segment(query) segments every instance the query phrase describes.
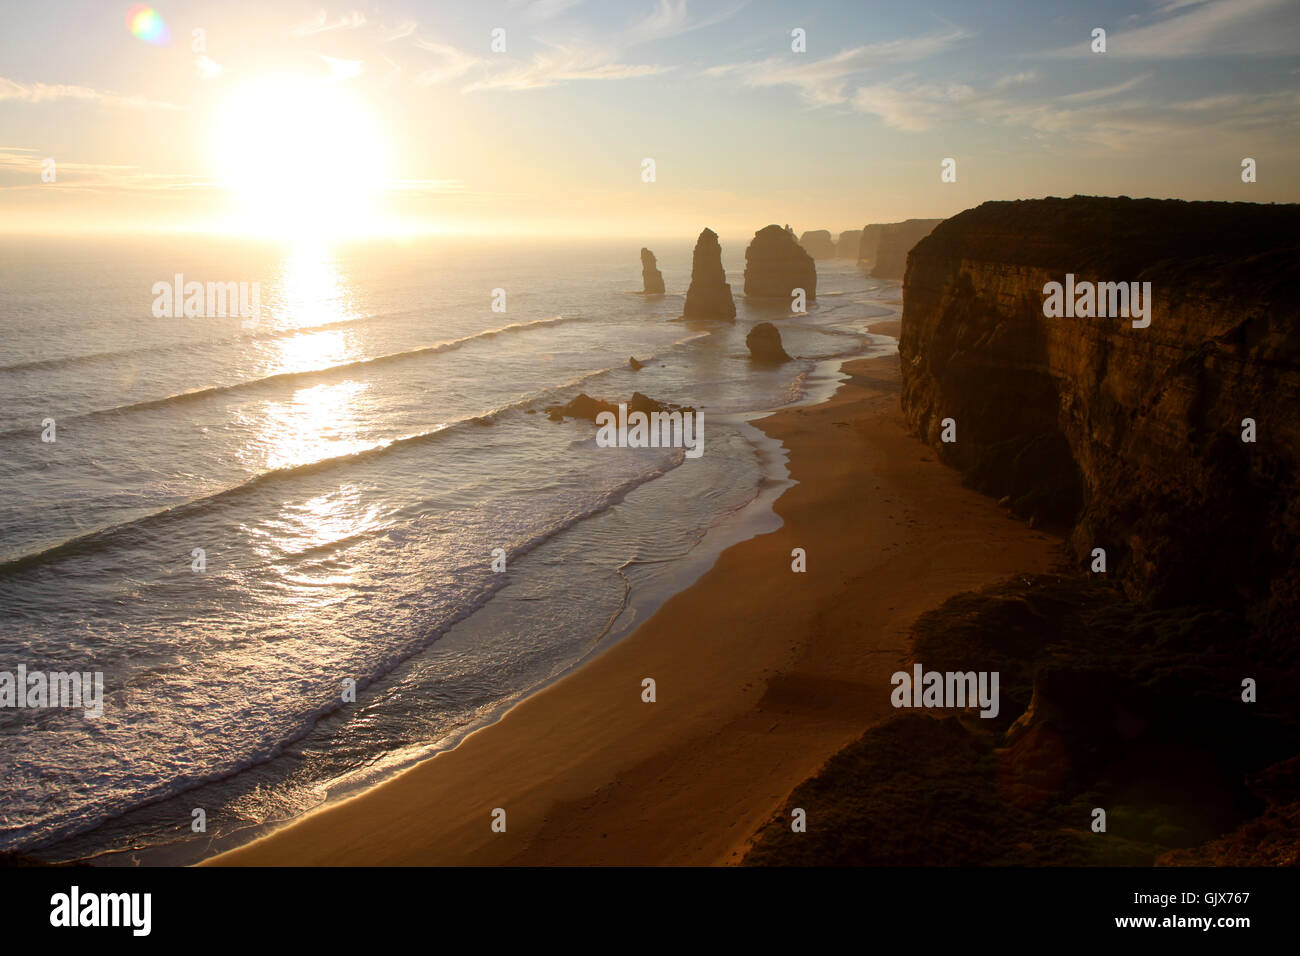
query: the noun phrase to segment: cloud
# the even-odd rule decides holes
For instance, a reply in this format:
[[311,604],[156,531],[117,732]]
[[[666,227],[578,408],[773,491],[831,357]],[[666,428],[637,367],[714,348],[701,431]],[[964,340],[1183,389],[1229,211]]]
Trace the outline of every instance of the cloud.
[[901,39],[851,48],[821,59],[808,59],[806,54],[795,54],[773,57],[765,60],[715,66],[703,71],[705,76],[718,77],[733,76],[745,85],[756,88],[789,85],[797,88],[806,102],[814,106],[825,106],[849,102],[850,96],[845,91],[849,78],[874,69],[927,58],[945,51],[966,38],[969,34],[956,30],[943,33]]
[[378,37],[381,42],[389,42],[404,38],[413,34],[417,28],[417,22],[408,19],[392,27],[382,26],[378,27],[377,32]]
[[110,108],[181,111],[188,107],[148,99],[138,96],[126,96],[76,85],[35,83],[23,84],[0,76],[0,101],[10,100],[33,103],[64,101],[76,101],[90,103]]
[[[156,190],[165,189],[210,188],[212,184],[184,175],[144,172],[134,165],[83,163],[60,160],[55,156],[56,183],[60,189],[78,188]],[[0,188],[15,189],[52,187],[40,180],[45,157],[36,150],[22,147],[0,147]]]
[[413,42],[418,48],[434,53],[438,56],[439,62],[416,74],[416,83],[423,86],[429,86],[455,79],[462,76],[475,67],[486,62],[485,58],[464,52],[450,45],[417,39]]
[[1047,52],[1044,56],[1078,58],[1094,56],[1140,59],[1181,58],[1210,55],[1291,55],[1300,47],[1300,18],[1295,15],[1294,0],[1184,0],[1165,4],[1155,12],[1163,19],[1132,29],[1107,31],[1107,54],[1093,54],[1090,49],[1090,36],[1083,36],[1074,44]]
[[367,21],[365,15],[359,11],[354,10],[342,15],[339,19],[330,21],[325,10],[320,10],[311,19],[300,24],[292,29],[292,35],[300,37],[341,29],[356,29],[364,26]]
[[677,36],[719,23],[731,18],[747,5],[748,0],[743,0],[704,16],[695,18],[689,13],[688,0],[656,0],[654,9],[645,17],[625,32],[621,43],[629,46]]
[[1080,91],[1074,93],[1061,95],[1057,99],[1064,102],[1092,101],[1105,98],[1134,89],[1150,78],[1151,74],[1147,73],[1110,86]]
[[463,88],[463,92],[487,90],[526,90],[548,88],[572,81],[626,79],[669,72],[674,67],[645,64],[630,64],[610,61],[606,53],[558,49],[554,52],[536,54],[528,64],[505,70],[470,83]]
[[552,19],[567,10],[583,2],[583,0],[524,0],[520,2],[516,0],[509,5],[513,8],[524,7],[523,17],[534,22]]
[[858,111],[877,116],[888,126],[908,132],[923,131],[945,123],[1006,117],[1012,106],[1002,93],[1036,82],[1037,76],[1032,72],[1022,72],[1001,77],[982,90],[960,82],[935,83],[918,81],[911,76],[861,87],[852,95],[851,104]]

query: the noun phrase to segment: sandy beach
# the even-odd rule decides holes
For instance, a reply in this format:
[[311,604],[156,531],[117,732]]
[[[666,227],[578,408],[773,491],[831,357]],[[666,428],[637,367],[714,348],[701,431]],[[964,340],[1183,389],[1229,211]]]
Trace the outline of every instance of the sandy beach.
[[[962,487],[958,476],[906,431],[900,409],[898,357],[893,355],[845,364],[851,379],[825,404],[782,411],[758,423],[787,446],[794,485],[776,503],[783,527],[730,548],[693,586],[674,597],[624,641],[520,704],[455,747],[358,796],[325,807],[259,840],[206,862],[219,865],[548,865],[623,864],[715,865],[739,862],[751,836],[795,787],[874,722],[892,716],[889,678],[906,655],[909,624],[952,595],[1022,573],[1046,572],[1059,560],[1059,541],[1011,517],[988,498]],[[657,683],[657,702],[642,702],[642,681],[649,676]],[[807,573],[792,572],[791,551],[807,550]],[[491,828],[495,808],[506,810],[506,833]],[[896,322],[872,330],[896,335]]]

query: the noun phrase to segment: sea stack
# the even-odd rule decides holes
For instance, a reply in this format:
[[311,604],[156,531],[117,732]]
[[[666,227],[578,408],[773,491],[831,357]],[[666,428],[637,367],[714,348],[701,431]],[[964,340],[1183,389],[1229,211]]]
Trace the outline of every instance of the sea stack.
[[736,313],[733,297],[721,263],[721,251],[717,236],[711,229],[705,228],[701,233],[694,248],[691,283],[688,290],[683,315],[687,318],[709,318],[733,320]]
[[803,233],[799,240],[799,244],[815,259],[831,259],[835,257],[835,245],[830,232],[826,230],[811,230]]
[[665,290],[662,273],[658,270],[655,255],[648,248],[642,248],[640,253],[643,273],[643,294],[664,294]]
[[754,361],[767,364],[779,364],[790,360],[790,356],[784,351],[779,330],[771,322],[760,322],[751,329],[746,338],[746,344]]
[[808,302],[816,299],[817,274],[813,258],[794,238],[792,233],[774,224],[758,230],[746,251],[746,262],[744,291],[746,296],[782,298],[789,301],[795,288],[803,289]]

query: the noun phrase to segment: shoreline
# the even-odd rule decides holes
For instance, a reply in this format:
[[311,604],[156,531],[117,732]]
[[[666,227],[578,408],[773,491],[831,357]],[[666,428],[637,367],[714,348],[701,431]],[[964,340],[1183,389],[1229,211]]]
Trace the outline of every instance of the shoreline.
[[[619,642],[447,749],[374,787],[317,809],[252,842],[205,860],[204,865],[561,864],[704,864],[738,862],[752,834],[777,810],[788,793],[872,724],[891,715],[889,677],[903,661],[911,621],[947,598],[1020,572],[1047,571],[1057,558],[1059,541],[1014,520],[936,461],[902,426],[897,355],[845,361],[847,379],[827,402],[784,409],[753,423],[787,448],[793,484],[774,504],[782,526],[730,546],[707,571]],[[792,573],[790,553],[797,546],[808,550],[808,573]],[[498,806],[507,812],[507,832],[492,832],[491,813]],[[644,676],[657,682],[657,702],[640,700]],[[897,335],[897,319],[872,324],[872,333]]]

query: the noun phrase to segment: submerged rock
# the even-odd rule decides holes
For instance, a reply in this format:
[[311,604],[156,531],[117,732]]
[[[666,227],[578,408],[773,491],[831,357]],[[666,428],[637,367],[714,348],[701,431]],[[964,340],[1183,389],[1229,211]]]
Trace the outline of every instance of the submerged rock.
[[717,236],[711,229],[705,228],[701,233],[694,248],[691,283],[688,290],[683,315],[687,318],[697,318],[734,319],[736,312],[733,297],[721,263],[721,251]]
[[648,249],[643,247],[640,252],[643,275],[643,294],[664,294],[665,290],[662,274],[657,267],[655,255]]
[[773,364],[778,364],[790,360],[790,356],[784,351],[779,330],[771,322],[760,322],[751,329],[746,338],[746,344],[754,361]]
[[777,225],[769,225],[757,231],[746,251],[746,262],[744,291],[747,296],[783,298],[789,300],[796,288],[803,288],[807,301],[815,300],[817,277],[814,259],[793,237],[791,233]]

